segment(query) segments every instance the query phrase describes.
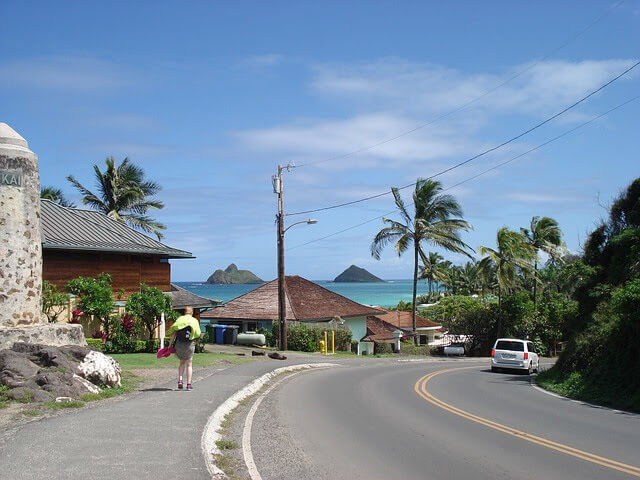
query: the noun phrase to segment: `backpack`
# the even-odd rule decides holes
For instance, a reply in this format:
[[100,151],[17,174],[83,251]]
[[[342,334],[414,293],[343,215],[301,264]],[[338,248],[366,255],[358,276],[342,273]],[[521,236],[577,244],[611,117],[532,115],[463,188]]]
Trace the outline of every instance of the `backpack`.
[[191,334],[191,328],[192,327],[188,326],[176,332],[176,342],[182,342],[186,343],[190,342]]

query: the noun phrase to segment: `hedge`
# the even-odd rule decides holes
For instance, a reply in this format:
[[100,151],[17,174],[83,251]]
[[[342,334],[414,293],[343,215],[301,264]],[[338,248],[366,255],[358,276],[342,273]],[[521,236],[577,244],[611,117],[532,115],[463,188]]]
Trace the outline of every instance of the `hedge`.
[[88,346],[95,349],[99,351],[102,351],[104,345],[102,339],[98,338],[88,338],[87,337],[86,342]]
[[389,354],[393,353],[393,349],[392,344],[385,342],[381,342],[377,341],[375,342],[374,343],[374,354]]

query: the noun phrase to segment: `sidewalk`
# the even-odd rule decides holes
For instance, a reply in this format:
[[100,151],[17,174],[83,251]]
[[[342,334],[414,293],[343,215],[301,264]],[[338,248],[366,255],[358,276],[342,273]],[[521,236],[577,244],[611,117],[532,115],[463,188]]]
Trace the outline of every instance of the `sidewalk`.
[[286,362],[265,359],[230,367],[208,367],[194,373],[193,392],[178,391],[173,380],[134,394],[101,402],[91,406],[20,426],[14,431],[0,433],[0,479],[24,480],[53,479],[158,479],[169,478],[206,479],[210,478],[205,466],[201,449],[201,435],[208,418],[217,406],[246,384],[265,373],[282,366],[321,361],[326,361],[326,357],[292,356]]

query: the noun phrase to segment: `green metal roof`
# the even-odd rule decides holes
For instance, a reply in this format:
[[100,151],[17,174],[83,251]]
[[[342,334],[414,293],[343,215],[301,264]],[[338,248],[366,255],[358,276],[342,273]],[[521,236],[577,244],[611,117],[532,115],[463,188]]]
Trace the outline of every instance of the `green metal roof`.
[[63,207],[49,200],[41,199],[42,248],[48,250],[71,250],[137,254],[144,255],[158,255],[165,258],[196,258],[189,252],[172,248],[137,231],[99,212],[75,208]]

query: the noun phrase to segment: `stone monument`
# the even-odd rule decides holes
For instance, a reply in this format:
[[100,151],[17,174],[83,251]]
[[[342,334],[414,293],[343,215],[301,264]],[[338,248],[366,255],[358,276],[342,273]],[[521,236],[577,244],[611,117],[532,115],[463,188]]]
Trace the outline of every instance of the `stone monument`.
[[27,141],[5,123],[0,123],[0,349],[9,348],[16,341],[54,345],[85,345],[84,337],[81,325],[59,324],[49,324],[41,311],[42,266],[40,210],[40,186],[37,156],[28,147]]

